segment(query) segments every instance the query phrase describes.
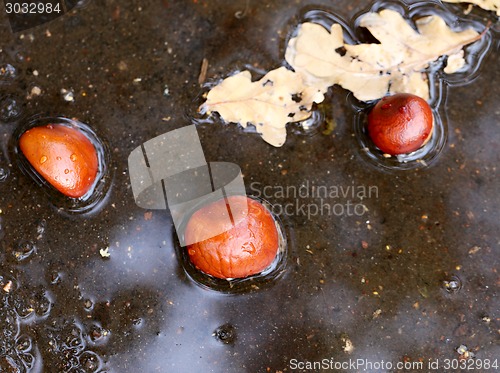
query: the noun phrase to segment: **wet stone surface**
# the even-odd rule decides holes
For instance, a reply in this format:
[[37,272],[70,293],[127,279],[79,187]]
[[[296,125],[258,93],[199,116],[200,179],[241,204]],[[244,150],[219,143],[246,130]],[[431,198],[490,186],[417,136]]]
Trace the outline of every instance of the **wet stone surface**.
[[[357,136],[356,117],[348,92],[334,86],[318,109],[319,122],[310,132],[290,126],[286,144],[273,149],[256,135],[217,121],[202,121],[197,109],[206,90],[199,82],[203,59],[209,62],[203,81],[210,84],[238,70],[268,71],[283,64],[285,41],[307,11],[321,8],[348,21],[374,4],[368,1],[177,1],[84,1],[66,15],[39,27],[12,35],[5,13],[0,20],[0,344],[0,372],[295,372],[293,362],[366,360],[370,362],[425,362],[448,359],[492,360],[499,358],[499,244],[500,198],[498,193],[500,128],[500,71],[498,23],[495,16],[474,8],[470,16],[483,25],[491,20],[491,46],[473,80],[448,88],[442,115],[447,124],[447,140],[433,166],[396,170],[377,167],[364,156]],[[130,152],[151,138],[195,122],[207,161],[234,162],[241,167],[248,193],[281,207],[291,206],[282,218],[290,245],[284,273],[269,287],[249,286],[246,292],[231,295],[198,286],[184,270],[176,248],[172,218],[167,210],[143,210],[134,204],[126,162]],[[22,171],[16,153],[15,134],[33,115],[62,116],[87,123],[109,149],[109,191],[94,212],[72,213],[60,207],[45,189]],[[311,213],[310,206],[319,206],[323,198],[312,192],[322,186],[339,191],[322,201],[335,207],[339,214]],[[298,197],[278,189],[288,186],[302,191]],[[463,16],[464,7],[449,4],[444,7]],[[371,188],[371,195],[351,192]],[[362,214],[352,212],[362,203]]]

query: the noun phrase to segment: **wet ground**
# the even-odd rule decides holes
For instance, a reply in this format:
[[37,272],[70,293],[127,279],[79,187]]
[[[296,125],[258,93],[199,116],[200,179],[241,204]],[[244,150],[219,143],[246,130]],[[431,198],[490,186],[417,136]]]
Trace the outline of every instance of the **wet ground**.
[[[2,75],[0,121],[0,372],[261,372],[320,371],[431,371],[439,362],[439,371],[453,371],[468,353],[477,371],[496,371],[485,362],[500,364],[499,321],[499,214],[500,108],[499,38],[494,16],[476,9],[469,15],[484,25],[493,20],[489,35],[491,44],[478,72],[466,84],[450,87],[440,110],[448,128],[446,143],[433,165],[394,172],[377,166],[363,155],[354,125],[356,117],[347,92],[335,86],[318,109],[326,117],[319,127],[307,135],[291,125],[285,146],[274,149],[254,134],[243,133],[237,126],[199,122],[198,129],[207,161],[231,161],[241,166],[249,194],[260,195],[276,206],[292,205],[292,213],[282,217],[289,242],[285,273],[269,286],[231,295],[200,287],[186,274],[176,250],[173,223],[168,211],[139,209],[134,202],[127,169],[128,154],[143,142],[168,131],[192,123],[203,92],[199,79],[203,58],[208,61],[207,81],[214,81],[244,67],[267,71],[282,64],[285,41],[307,9],[326,9],[347,20],[373,5],[368,1],[208,1],[109,1],[93,0],[51,23],[13,35],[4,16],[0,25],[0,64],[13,66]],[[19,170],[13,137],[15,130],[34,114],[73,116],[93,128],[109,148],[109,193],[100,208],[88,215],[60,212],[48,194]],[[338,206],[335,214],[308,214],[308,206],[321,204],[321,198],[311,192],[320,186],[352,192],[328,197],[325,203]],[[423,362],[423,368],[397,369],[396,362]],[[287,185],[303,192],[298,197],[278,191]],[[325,364],[307,371],[306,361]],[[365,365],[345,366],[361,358]],[[462,12],[463,7],[449,6],[450,11]],[[351,191],[370,190],[365,197]],[[99,255],[108,247],[109,259]],[[350,210],[361,203],[366,209]]]

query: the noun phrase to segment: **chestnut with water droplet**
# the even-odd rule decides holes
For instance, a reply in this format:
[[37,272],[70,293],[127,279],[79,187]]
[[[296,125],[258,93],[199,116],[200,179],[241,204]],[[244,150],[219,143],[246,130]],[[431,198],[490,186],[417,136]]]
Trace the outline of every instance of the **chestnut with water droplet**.
[[98,157],[96,149],[88,137],[79,129],[61,124],[49,124],[42,126],[34,127],[27,130],[22,134],[19,140],[19,148],[33,168],[49,183],[60,192],[66,196],[73,198],[83,197],[92,188],[98,173]]
[[[202,207],[193,214],[187,224],[185,232],[186,242],[195,242],[187,246],[189,258],[196,268],[209,275],[220,279],[243,278],[257,274],[269,267],[276,257],[279,247],[279,233],[273,216],[269,210],[261,203],[245,196],[230,196]],[[243,205],[247,204],[247,212],[244,216],[234,217],[234,224],[229,225],[224,217],[229,207],[233,209]],[[207,237],[207,232],[220,232],[224,232],[208,239],[200,240],[196,237]]]
[[432,111],[428,103],[420,97],[412,94],[404,93],[399,93],[391,96],[387,96],[381,99],[374,107],[368,115],[368,134],[375,145],[383,152],[390,155],[394,155],[407,154],[415,151],[425,145],[432,135],[433,125],[433,116]]

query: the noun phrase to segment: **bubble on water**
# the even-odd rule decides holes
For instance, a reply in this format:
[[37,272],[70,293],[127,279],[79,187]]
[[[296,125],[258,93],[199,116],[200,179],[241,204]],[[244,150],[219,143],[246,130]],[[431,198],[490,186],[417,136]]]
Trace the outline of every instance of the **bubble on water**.
[[62,282],[62,275],[61,273],[57,271],[53,271],[53,272],[49,274],[49,281],[51,285],[56,285]]
[[21,106],[17,97],[10,95],[6,95],[1,97],[0,98],[0,121],[5,123],[9,123],[14,121],[20,116],[21,112]]
[[82,372],[101,372],[104,367],[103,359],[94,351],[88,350],[86,340],[84,337],[85,333],[84,328],[77,320],[60,318],[52,320],[41,337],[45,339],[42,352],[45,361],[50,362],[54,365],[55,371]]
[[225,344],[233,344],[236,340],[237,335],[236,334],[236,329],[233,325],[229,324],[224,324],[216,329],[213,333],[213,336],[219,341]]
[[458,276],[454,275],[448,279],[443,281],[443,286],[445,290],[449,293],[456,293],[461,290],[462,286],[462,282],[460,278]]
[[24,371],[22,362],[20,360],[17,356],[5,355],[7,356],[0,356],[0,372],[16,373],[20,373]]
[[18,52],[15,54],[15,58],[17,62],[21,62],[21,63],[25,61],[26,58],[25,57],[23,53],[22,52]]
[[46,230],[47,222],[45,219],[41,219],[37,222],[36,229],[36,238],[37,240],[41,240],[42,239],[44,235]]
[[7,179],[9,175],[9,170],[7,168],[1,167],[0,168],[0,183],[5,182]]
[[101,369],[102,365],[102,361],[100,357],[95,353],[91,351],[85,351],[80,355],[79,360],[79,362],[81,367],[85,373],[90,373],[97,372]]
[[142,325],[143,321],[143,319],[139,317],[136,317],[132,319],[132,325],[134,325],[136,327],[140,327]]
[[7,63],[0,66],[0,80],[9,81],[15,79],[17,75],[17,69],[12,65]]
[[87,339],[89,342],[95,345],[101,344],[105,341],[109,334],[109,331],[101,326],[100,324],[96,323],[94,323],[88,328]]
[[23,240],[19,242],[15,245],[15,246],[11,252],[13,259],[19,262],[25,261],[27,259],[31,256],[37,251],[37,247],[32,241],[28,240]]
[[71,90],[61,89],[61,94],[64,100],[64,101],[69,102],[73,102],[74,100],[74,92]]
[[35,365],[35,357],[30,353],[21,353],[23,354],[19,354],[20,359],[21,359],[24,364],[24,365],[28,371],[29,372]]
[[9,300],[0,303],[0,372],[11,372],[20,371],[18,369],[22,369],[23,365],[15,348],[15,340],[20,330],[19,321],[13,309],[9,305]]
[[68,352],[68,358],[71,355],[76,355],[82,352],[85,348],[85,344],[81,327],[73,320],[54,320],[48,328],[46,336],[50,339],[48,344],[50,351],[55,353]]
[[94,302],[90,299],[85,299],[84,302],[84,309],[87,311],[91,311],[94,307]]
[[32,347],[32,340],[29,336],[25,335],[22,335],[16,339],[16,349],[19,353],[23,353],[31,351]]
[[45,317],[49,315],[52,307],[52,303],[48,293],[43,287],[29,289],[23,288],[15,294],[14,303],[15,311],[20,318],[25,319],[34,315],[36,317]]
[[15,311],[10,307],[5,307],[0,314],[0,328],[1,332],[0,336],[1,336],[0,340],[5,341],[14,339],[18,335],[19,331],[19,322],[16,315]]
[[18,294],[16,280],[0,275],[0,285],[4,288],[11,284],[10,290],[7,292],[0,291],[0,372],[28,372],[35,367],[35,358],[31,351],[35,348],[31,337],[25,334],[20,334],[20,319],[15,309]]

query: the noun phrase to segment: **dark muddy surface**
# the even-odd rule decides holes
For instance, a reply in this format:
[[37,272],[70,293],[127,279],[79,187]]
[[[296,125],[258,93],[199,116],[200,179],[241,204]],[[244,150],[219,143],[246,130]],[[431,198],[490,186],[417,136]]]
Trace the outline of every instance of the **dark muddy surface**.
[[[327,10],[348,21],[374,4],[368,1],[141,1],[85,1],[64,16],[36,28],[13,34],[4,14],[0,23],[0,90],[0,372],[253,372],[330,371],[431,371],[439,362],[439,371],[452,371],[465,360],[479,371],[495,371],[493,363],[500,364],[499,236],[500,90],[499,36],[494,14],[476,9],[469,15],[478,26],[490,22],[489,45],[477,73],[446,89],[439,111],[447,127],[445,145],[430,166],[405,170],[379,167],[362,152],[356,128],[356,113],[347,91],[335,86],[317,110],[325,116],[317,128],[306,134],[291,124],[285,146],[277,149],[234,125],[201,121],[196,109],[203,101],[199,79],[203,58],[209,62],[205,81],[213,82],[243,68],[266,71],[282,65],[285,42],[307,10]],[[292,206],[282,219],[288,239],[288,255],[282,276],[261,289],[257,286],[236,295],[200,287],[185,271],[178,253],[172,219],[168,211],[140,209],[134,202],[126,163],[129,153],[148,139],[195,122],[207,160],[233,162],[241,166],[248,192],[277,206]],[[91,127],[106,145],[109,189],[101,204],[86,214],[66,213],[50,194],[21,171],[16,152],[16,133],[33,114],[75,118]],[[333,214],[314,211],[322,202],[336,207]],[[313,193],[321,187],[339,191],[326,197]],[[445,8],[460,15],[465,7],[449,5]],[[404,370],[396,363],[423,363]],[[108,247],[109,259],[100,255]],[[345,365],[356,361],[363,365]]]

